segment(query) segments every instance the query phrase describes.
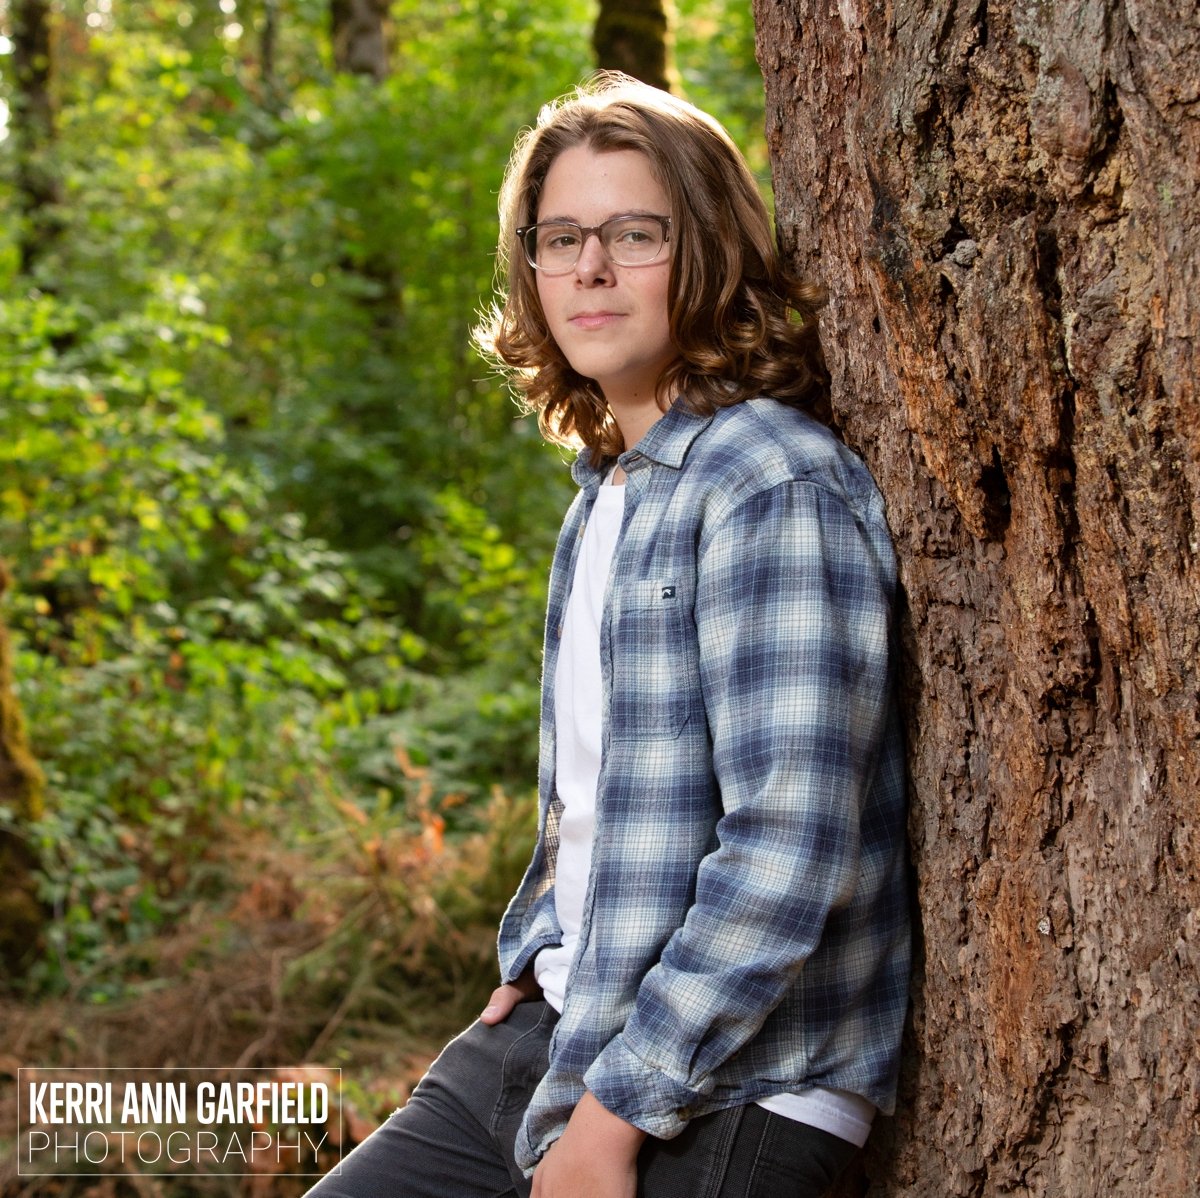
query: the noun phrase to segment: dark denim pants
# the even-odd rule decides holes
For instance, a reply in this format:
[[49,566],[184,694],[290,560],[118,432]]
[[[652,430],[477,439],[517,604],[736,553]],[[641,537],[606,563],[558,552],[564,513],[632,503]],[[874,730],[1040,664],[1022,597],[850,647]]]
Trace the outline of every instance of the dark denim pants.
[[[512,1160],[516,1132],[533,1092],[548,1067],[548,1045],[557,1014],[544,1000],[519,1004],[504,1023],[491,1027],[477,1022],[445,1047],[406,1104],[309,1192],[313,1198],[528,1198],[532,1186]],[[671,1140],[647,1139],[639,1157],[640,1198],[821,1198],[858,1150],[838,1137],[753,1106],[728,1109],[692,1120],[681,1135]]]

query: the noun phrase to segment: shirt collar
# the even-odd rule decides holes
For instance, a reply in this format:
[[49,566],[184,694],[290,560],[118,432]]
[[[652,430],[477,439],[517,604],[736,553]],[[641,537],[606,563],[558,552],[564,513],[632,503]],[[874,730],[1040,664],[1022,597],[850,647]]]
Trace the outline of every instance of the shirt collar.
[[[676,469],[681,468],[694,440],[711,422],[712,416],[701,416],[692,411],[681,398],[676,399],[662,418],[655,422],[637,445],[621,454],[618,459],[626,473],[633,473],[648,461]],[[601,460],[593,461],[592,451],[585,448],[578,455],[572,467],[572,474],[577,485],[588,489],[599,486],[603,477],[605,463]]]

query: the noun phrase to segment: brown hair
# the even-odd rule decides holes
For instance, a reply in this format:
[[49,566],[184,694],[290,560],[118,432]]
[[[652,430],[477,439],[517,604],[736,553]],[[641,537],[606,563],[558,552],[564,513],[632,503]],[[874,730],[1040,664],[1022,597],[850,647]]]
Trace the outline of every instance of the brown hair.
[[581,144],[597,151],[633,150],[645,154],[671,202],[673,252],[669,285],[670,333],[680,357],[665,370],[658,384],[660,405],[675,396],[702,415],[763,393],[818,413],[824,410],[829,381],[818,337],[816,314],[824,299],[819,287],[791,275],[781,264],[767,210],[743,157],[719,123],[687,102],[621,75],[602,73],[573,93],[541,109],[536,126],[519,136],[501,189],[498,276],[508,284],[475,333],[477,344],[506,371],[528,410],[537,412],[543,435],[559,444],[583,444],[603,457],[612,457],[626,447],[596,382],[574,372],[549,333],[538,296],[534,272],[517,245],[515,229],[536,220],[540,194],[551,165],[562,151]]

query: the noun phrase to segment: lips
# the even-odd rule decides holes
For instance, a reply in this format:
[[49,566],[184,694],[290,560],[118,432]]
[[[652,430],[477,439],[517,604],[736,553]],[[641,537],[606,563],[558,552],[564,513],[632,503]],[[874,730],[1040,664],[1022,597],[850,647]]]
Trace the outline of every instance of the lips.
[[568,323],[574,328],[586,330],[599,329],[606,327],[621,319],[623,314],[605,310],[578,313],[568,319]]

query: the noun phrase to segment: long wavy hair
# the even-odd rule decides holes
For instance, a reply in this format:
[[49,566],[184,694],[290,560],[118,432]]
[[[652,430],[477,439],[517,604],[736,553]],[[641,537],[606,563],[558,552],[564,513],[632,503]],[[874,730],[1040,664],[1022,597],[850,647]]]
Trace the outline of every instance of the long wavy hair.
[[762,394],[826,417],[829,378],[818,338],[817,313],[825,298],[819,286],[790,274],[781,263],[768,213],[744,157],[718,122],[687,102],[622,75],[603,73],[567,96],[542,108],[535,126],[523,132],[516,144],[501,188],[497,300],[474,331],[477,345],[506,373],[527,410],[537,413],[542,434],[553,443],[586,446],[603,460],[626,448],[598,384],[574,371],[551,336],[538,296],[535,273],[518,245],[515,229],[536,221],[540,195],[551,165],[562,151],[582,144],[597,152],[631,150],[644,154],[669,198],[672,216],[668,327],[679,356],[658,379],[658,400],[664,409],[674,397],[702,415]]

